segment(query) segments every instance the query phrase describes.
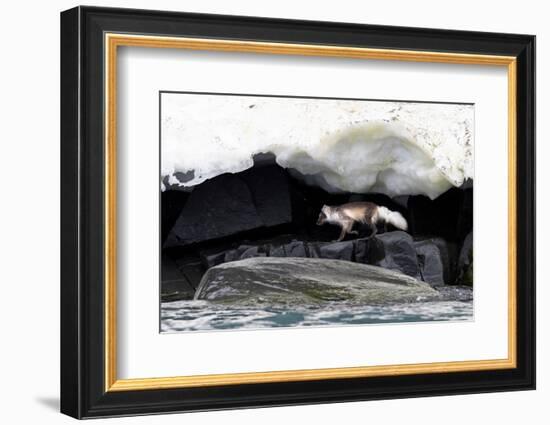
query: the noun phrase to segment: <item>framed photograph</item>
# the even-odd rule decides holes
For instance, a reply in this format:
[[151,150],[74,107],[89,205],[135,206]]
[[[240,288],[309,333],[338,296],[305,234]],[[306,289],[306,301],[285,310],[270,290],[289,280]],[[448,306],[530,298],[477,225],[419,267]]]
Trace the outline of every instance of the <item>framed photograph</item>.
[[61,190],[62,194],[61,363],[61,412],[82,418],[532,389],[535,385],[535,36],[121,9],[78,7],[61,13]]

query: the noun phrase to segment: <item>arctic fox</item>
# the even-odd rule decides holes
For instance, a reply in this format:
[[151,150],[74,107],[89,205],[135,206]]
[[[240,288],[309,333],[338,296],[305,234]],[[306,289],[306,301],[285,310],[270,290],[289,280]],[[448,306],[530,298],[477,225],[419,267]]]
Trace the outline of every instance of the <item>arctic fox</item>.
[[330,206],[324,205],[321,210],[317,223],[317,225],[322,225],[326,223],[338,225],[341,227],[341,233],[337,241],[342,241],[347,234],[358,234],[358,232],[351,230],[355,221],[364,224],[370,227],[372,232],[370,237],[374,236],[377,232],[377,223],[391,224],[397,228],[406,231],[408,227],[406,219],[398,212],[390,210],[383,206],[379,206],[370,202],[353,202],[337,206]]

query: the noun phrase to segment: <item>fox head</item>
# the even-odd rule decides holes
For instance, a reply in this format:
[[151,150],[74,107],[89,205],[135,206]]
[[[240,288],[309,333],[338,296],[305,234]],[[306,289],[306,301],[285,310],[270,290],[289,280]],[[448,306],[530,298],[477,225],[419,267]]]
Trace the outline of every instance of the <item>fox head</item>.
[[323,205],[316,224],[320,226],[326,223],[327,221],[327,217],[329,213],[330,209],[330,207],[326,205]]

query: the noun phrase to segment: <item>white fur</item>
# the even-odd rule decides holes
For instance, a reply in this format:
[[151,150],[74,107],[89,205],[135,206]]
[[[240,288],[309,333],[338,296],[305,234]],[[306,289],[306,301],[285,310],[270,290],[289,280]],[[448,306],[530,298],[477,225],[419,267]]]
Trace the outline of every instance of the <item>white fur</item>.
[[325,215],[326,217],[326,221],[331,224],[334,224],[341,225],[341,219],[339,218],[337,213],[331,208],[326,205],[322,207],[322,211]]
[[407,231],[408,227],[407,220],[398,212],[389,210],[388,208],[379,205],[377,212],[377,221],[389,223],[397,228],[402,230]]

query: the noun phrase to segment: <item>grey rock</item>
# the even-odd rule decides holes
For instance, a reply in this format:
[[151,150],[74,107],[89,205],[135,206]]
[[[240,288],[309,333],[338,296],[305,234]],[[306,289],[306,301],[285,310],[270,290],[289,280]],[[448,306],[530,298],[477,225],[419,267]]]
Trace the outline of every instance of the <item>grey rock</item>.
[[302,241],[295,240],[288,243],[281,245],[272,245],[269,249],[269,257],[308,257],[308,251],[306,247],[306,243]]
[[433,241],[428,239],[429,240],[418,241],[414,243],[414,246],[416,251],[422,280],[433,286],[440,286],[445,284],[444,271],[444,267],[440,249]]
[[205,267],[209,268],[225,262],[225,258],[227,250],[225,249],[219,250],[221,249],[205,249],[200,251],[200,256],[201,260]]
[[[439,278],[435,284],[454,284],[456,280],[456,268],[457,252],[456,244],[447,241],[442,238],[437,237],[421,239],[415,241],[415,247],[416,248],[422,275],[427,275],[440,273],[433,269],[437,269],[439,263],[441,263],[443,275],[442,276],[442,282]],[[438,247],[439,252],[438,256],[432,248],[425,248],[426,245]],[[431,258],[426,250],[432,251],[439,258]],[[431,268],[432,273],[429,272]],[[423,270],[427,268],[429,270]]]
[[437,299],[440,295],[428,284],[398,272],[372,266],[345,261],[328,259],[263,257],[247,259],[219,265],[209,269],[203,277],[195,295],[195,299],[247,304],[266,303],[286,303],[315,304],[334,301],[344,301],[352,303],[367,303],[412,302],[429,299]]
[[307,252],[306,244],[302,241],[293,241],[288,244],[284,245],[285,252],[287,253],[287,257],[307,257]]
[[[410,235],[401,231],[397,231],[378,235],[372,238],[363,238],[339,242],[309,242],[297,240],[285,241],[267,241],[257,244],[246,243],[237,247],[220,251],[202,251],[201,256],[203,263],[209,268],[224,263],[255,257],[297,257],[335,259],[380,266],[401,272],[415,278],[422,278],[414,243]],[[440,284],[445,283],[441,276],[437,281],[430,280],[430,282]],[[435,252],[439,258],[440,256],[435,245],[431,243]]]
[[350,261],[353,261],[354,255],[354,241],[343,241],[341,242],[337,242],[325,244],[318,244],[318,250],[314,251],[318,253],[318,258],[334,259]]
[[412,277],[419,278],[421,277],[414,243],[412,238],[408,233],[401,231],[396,231],[374,236],[379,243],[371,244],[371,248],[380,251],[372,256],[381,259],[375,262],[374,265],[398,271]]
[[265,257],[267,253],[262,250],[263,246],[250,246],[245,249],[240,255],[239,259],[244,259],[258,257]]

